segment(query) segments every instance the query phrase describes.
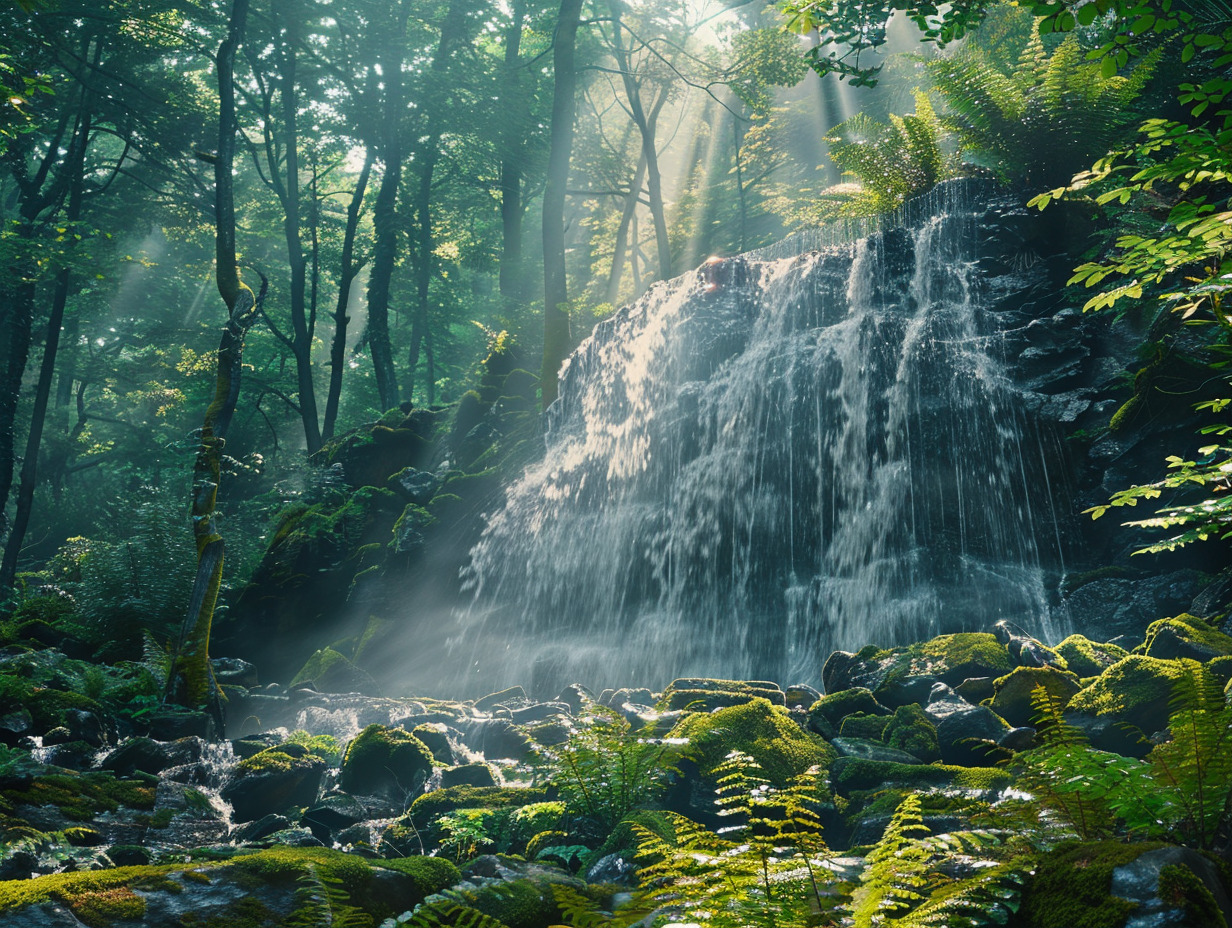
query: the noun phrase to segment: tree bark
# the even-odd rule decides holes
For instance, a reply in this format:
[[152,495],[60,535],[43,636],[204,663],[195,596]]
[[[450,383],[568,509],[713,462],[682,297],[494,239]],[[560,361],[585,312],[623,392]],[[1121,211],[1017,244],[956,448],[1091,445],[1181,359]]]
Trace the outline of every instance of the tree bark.
[[620,18],[621,6],[617,1],[609,4],[614,25],[613,50],[621,76],[633,120],[639,131],[642,142],[642,154],[646,167],[646,183],[650,210],[655,230],[660,280],[672,277],[672,259],[663,199],[661,173],[658,160],[655,132],[655,120],[648,119],[641,97],[641,87],[632,71],[632,62],[630,50],[624,46],[622,36],[623,27]]
[[194,470],[192,497],[192,521],[198,556],[197,570],[191,600],[180,632],[164,697],[193,708],[204,706],[213,715],[220,737],[224,728],[222,697],[210,667],[208,652],[213,613],[221,584],[225,548],[214,521],[225,439],[239,396],[244,334],[258,317],[267,286],[263,278],[259,297],[241,282],[236,259],[233,175],[236,129],[233,75],[236,52],[243,39],[250,0],[233,0],[228,32],[219,49],[216,63],[219,92],[219,138],[215,172],[216,280],[228,313],[218,349],[214,396],[204,416]]
[[576,38],[580,20],[582,0],[561,0],[553,51],[554,83],[547,178],[543,199],[544,304],[544,349],[541,379],[543,405],[545,409],[557,398],[559,370],[570,349],[567,277],[566,279],[564,209],[576,114],[576,79],[575,62]]
[[[521,302],[525,297],[522,257],[522,233],[523,211],[522,195],[523,165],[525,142],[521,135],[525,127],[521,120],[510,119],[502,146],[500,173],[502,240],[503,245],[499,268],[499,291],[508,301]],[[504,84],[506,105],[500,107],[507,115],[514,106],[522,113],[520,49],[526,12],[526,0],[515,0],[505,38],[504,61]]]
[[373,149],[368,147],[365,154],[365,159],[348,207],[340,265],[339,290],[334,316],[335,325],[331,349],[331,369],[322,434],[322,440],[327,441],[333,437],[336,425],[346,364],[345,360],[347,332],[350,320],[348,314],[350,294],[355,279],[362,267],[362,263],[354,262],[354,252],[360,214],[373,163]]
[[382,409],[392,408],[399,403],[399,390],[394,366],[388,319],[393,269],[398,252],[396,207],[403,157],[401,118],[404,110],[402,67],[402,42],[405,32],[407,13],[404,7],[399,7],[389,23],[379,54],[385,93],[381,128],[378,134],[379,153],[383,164],[383,173],[373,213],[375,239],[372,268],[369,280],[367,338],[372,358],[379,399]]

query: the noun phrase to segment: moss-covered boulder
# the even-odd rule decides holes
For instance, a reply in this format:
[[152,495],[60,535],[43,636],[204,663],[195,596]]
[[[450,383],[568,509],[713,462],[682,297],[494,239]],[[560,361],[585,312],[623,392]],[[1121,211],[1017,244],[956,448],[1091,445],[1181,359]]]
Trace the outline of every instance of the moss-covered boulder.
[[920,707],[913,703],[896,709],[882,736],[887,746],[911,754],[928,764],[941,759],[941,755],[936,728]]
[[372,677],[336,650],[326,647],[315,652],[291,681],[292,686],[309,682],[318,692],[339,693],[358,693],[368,695],[380,695],[380,688]]
[[1014,667],[1008,647],[993,634],[964,632],[939,636],[926,642],[888,649],[869,646],[856,653],[836,652],[830,655],[823,670],[823,678],[828,694],[855,687],[870,689],[879,703],[892,709],[913,702],[926,703],[933,684],[939,681],[955,687],[968,678],[1004,676]]
[[1131,863],[1143,853],[1160,846],[1141,843],[1124,843],[1117,840],[1087,843],[1065,843],[1043,856],[1037,864],[1033,878],[1027,884],[1016,924],[1040,928],[1123,928],[1129,915],[1138,908],[1138,903],[1112,895],[1113,873],[1117,868]]
[[315,802],[326,766],[325,760],[302,745],[288,743],[263,750],[240,762],[221,792],[222,798],[233,806],[232,820],[238,823],[250,821],[295,807],[306,807]]
[[985,704],[1014,727],[1031,726],[1036,720],[1036,711],[1033,704],[1034,694],[1037,687],[1042,687],[1059,709],[1064,709],[1076,693],[1082,688],[1078,679],[1074,674],[1051,667],[1018,667],[1011,673],[994,681],[994,695]]
[[871,691],[864,687],[853,687],[848,689],[828,694],[820,698],[810,707],[808,725],[811,730],[827,738],[835,736],[840,730],[844,719],[851,715],[858,713],[869,716],[884,716],[890,714],[890,710],[878,703]]
[[[432,791],[417,798],[403,816],[388,827],[381,835],[380,846],[387,855],[417,854],[432,850],[443,837],[437,823],[442,816],[464,810],[492,810],[512,813],[523,807],[544,803],[548,799],[545,789],[532,788],[453,786]],[[527,830],[535,826],[528,824]],[[533,834],[524,836],[528,840]]]
[[759,697],[747,703],[720,709],[708,714],[687,714],[671,731],[668,738],[687,740],[689,754],[696,762],[703,777],[709,777],[733,749],[748,754],[759,764],[767,778],[776,785],[784,786],[795,776],[804,773],[814,766],[826,766],[834,754],[820,737],[802,729],[786,709]]
[[775,683],[760,681],[736,681],[702,678],[682,678],[673,681],[664,691],[656,707],[660,711],[673,711],[687,709],[691,711],[708,712],[716,709],[740,705],[760,697],[781,706],[786,704],[786,696]]
[[499,786],[498,778],[494,769],[491,765],[484,763],[472,763],[452,767],[448,767],[441,771],[441,783],[442,787],[461,786],[490,787]]
[[1063,640],[1054,650],[1065,660],[1067,669],[1080,678],[1097,676],[1113,664],[1127,656],[1129,652],[1117,644],[1096,642],[1078,634],[1074,634]]
[[1224,634],[1206,620],[1187,614],[1183,614],[1175,617],[1158,620],[1148,627],[1143,644],[1139,650],[1151,657],[1166,659],[1186,658],[1202,662],[1215,658],[1232,655],[1232,638]]
[[835,760],[830,767],[830,782],[835,791],[842,795],[897,786],[919,789],[932,788],[947,788],[977,791],[1005,790],[1012,782],[1012,776],[1001,769],[940,764],[904,764],[854,757],[842,757]]
[[335,924],[374,924],[412,908],[429,896],[461,880],[458,870],[447,861],[423,857],[374,862],[325,848],[281,848],[237,853],[230,858],[150,866],[129,866],[58,874],[0,883],[0,921],[15,928],[74,925],[102,928],[126,925],[174,925],[186,928],[271,928],[275,926],[319,923],[322,901],[328,899],[329,920]]
[[1180,661],[1160,659],[1144,655],[1129,655],[1107,669],[1092,683],[1073,696],[1067,708],[1067,717],[1081,723],[1083,717],[1109,723],[1106,727],[1093,730],[1095,746],[1127,754],[1143,754],[1142,736],[1148,736],[1165,728],[1168,722],[1169,706],[1175,687],[1187,670]]
[[412,734],[402,729],[373,724],[366,727],[349,745],[343,759],[340,780],[341,787],[348,792],[382,796],[407,805],[422,787],[432,769],[433,755],[426,745]]
[[889,715],[878,715],[862,713],[856,713],[845,717],[838,732],[840,737],[881,741],[890,721]]

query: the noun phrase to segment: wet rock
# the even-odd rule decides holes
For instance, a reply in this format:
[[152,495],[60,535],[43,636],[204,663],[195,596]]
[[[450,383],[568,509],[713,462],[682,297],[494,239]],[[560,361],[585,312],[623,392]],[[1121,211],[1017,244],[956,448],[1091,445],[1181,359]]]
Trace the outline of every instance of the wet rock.
[[528,735],[507,719],[469,719],[459,723],[459,729],[467,747],[489,759],[507,758],[517,760],[529,757],[535,750],[534,742]]
[[279,812],[294,806],[307,806],[315,801],[326,765],[320,758],[307,752],[300,744],[285,744],[261,752],[240,763],[221,792],[222,798],[233,806],[233,821],[242,822],[255,820],[267,814]]
[[831,740],[830,744],[841,757],[854,757],[890,763],[909,764],[924,764],[922,760],[909,753],[867,740],[852,738],[837,737]]
[[[1072,626],[1082,628],[1087,637],[1107,641],[1123,636],[1134,642],[1141,636],[1142,630],[1162,615],[1176,615],[1184,612],[1199,592],[1205,577],[1196,570],[1183,570],[1157,576],[1137,579],[1112,577],[1097,579],[1078,587],[1065,599],[1063,607]],[[1129,485],[1133,479],[1118,482],[1115,486]]]
[[1224,634],[1211,624],[1192,615],[1184,614],[1171,618],[1155,621],[1148,627],[1143,647],[1148,656],[1163,659],[1174,659],[1183,658],[1205,662],[1217,657],[1232,655],[1232,638]]
[[1056,706],[1062,710],[1083,687],[1074,674],[1051,667],[1029,667],[1023,666],[1016,669],[1010,674],[995,681],[994,693],[988,703],[989,707],[1013,726],[1026,726],[1036,721],[1037,712],[1034,702],[1037,687],[1042,687]]
[[583,712],[584,708],[596,701],[594,695],[585,687],[580,684],[575,683],[565,686],[553,702],[566,704],[574,716]]
[[635,865],[626,861],[619,854],[610,854],[601,858],[588,869],[586,875],[587,882],[593,884],[598,883],[631,886],[636,884],[636,875],[637,869]]
[[[702,677],[683,677],[672,681],[654,707],[663,712],[672,712],[682,708],[694,712],[707,712],[742,705],[755,699],[766,699],[776,706],[787,706],[787,697],[777,684],[762,680],[713,680]],[[617,705],[615,696],[611,704]]]
[[998,742],[998,746],[1015,752],[1029,750],[1035,746],[1036,728],[1024,726],[1011,729],[1002,736]]
[[284,816],[276,814],[267,814],[260,818],[236,828],[231,832],[231,838],[237,843],[244,843],[259,840],[275,833],[291,827],[291,822]]
[[155,741],[147,737],[135,737],[126,740],[106,757],[101,764],[101,769],[114,771],[118,776],[131,776],[135,773],[157,774],[168,768],[195,763],[201,759],[204,745],[201,739],[193,737],[165,743]]
[[615,708],[627,704],[651,707],[655,705],[656,698],[652,691],[646,688],[620,688],[620,689],[604,691],[600,698],[600,704],[608,707]]
[[857,713],[867,715],[888,716],[892,711],[879,703],[870,690],[864,687],[853,687],[837,692],[832,692],[816,701],[809,709],[809,729],[825,737],[832,737],[840,731],[844,719]]
[[229,685],[247,688],[258,686],[259,681],[257,669],[253,664],[241,659],[230,657],[211,658],[211,665],[217,682],[221,685]]
[[206,712],[198,712],[165,706],[151,712],[146,718],[148,726],[148,736],[159,741],[173,741],[189,737],[198,737],[208,741],[213,739],[215,733],[213,720]]
[[341,788],[349,792],[382,796],[402,803],[404,808],[417,795],[432,770],[433,758],[431,752],[424,743],[407,731],[373,724],[368,726],[350,743],[342,763],[340,782]]
[[823,695],[817,690],[806,684],[800,683],[790,685],[784,690],[787,708],[799,708],[808,709]]
[[412,467],[405,467],[390,477],[387,486],[409,502],[422,506],[427,504],[432,498],[440,484],[439,479],[432,473]]
[[525,725],[554,718],[560,716],[568,716],[572,713],[567,703],[540,703],[511,711],[511,720],[516,724]]
[[301,824],[311,829],[320,836],[318,829],[323,831],[327,837],[332,832],[338,831],[366,820],[370,817],[369,811],[359,799],[344,793],[334,793],[325,796],[317,803],[304,813]]
[[[1210,912],[1196,921],[1186,910],[1186,903],[1198,908],[1202,902],[1191,897],[1203,895],[1200,889],[1196,893],[1192,884],[1195,878],[1208,895],[1207,904],[1214,904],[1227,923],[1232,924],[1232,904],[1222,882],[1218,866],[1197,851],[1181,847],[1168,847],[1145,852],[1132,862],[1113,869],[1111,895],[1139,904],[1126,923],[1126,928],[1167,928],[1177,926],[1214,925],[1215,912]],[[1161,898],[1161,882],[1168,882],[1170,877],[1176,887],[1168,899]],[[1188,889],[1188,893],[1176,892],[1180,888]]]
[[485,763],[475,763],[447,768],[441,771],[441,787],[462,786],[490,787],[500,785],[494,770],[491,766]]
[[16,708],[0,714],[0,744],[7,746],[15,746],[22,737],[33,733],[34,722],[30,712],[24,708]]
[[988,707],[971,705],[943,684],[938,684],[931,695],[929,704],[924,707],[924,714],[935,724],[942,760],[950,764],[979,766],[997,760],[990,751],[1010,727]]
[[525,690],[520,686],[514,686],[485,696],[475,701],[474,708],[482,712],[501,706],[511,704],[523,705],[528,702]]

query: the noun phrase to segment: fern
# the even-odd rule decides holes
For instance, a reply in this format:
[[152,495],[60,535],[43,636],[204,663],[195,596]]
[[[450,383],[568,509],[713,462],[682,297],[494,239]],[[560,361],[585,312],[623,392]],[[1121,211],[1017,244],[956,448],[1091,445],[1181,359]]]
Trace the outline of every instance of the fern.
[[642,893],[635,893],[613,912],[603,911],[594,900],[570,886],[553,883],[551,890],[561,914],[562,923],[573,928],[627,928],[645,919],[655,911],[655,905]]
[[669,776],[677,770],[671,760],[675,747],[637,731],[615,712],[600,716],[595,723],[572,734],[564,744],[546,755],[543,779],[556,787],[570,812],[590,817],[600,823],[609,832],[635,809],[651,801],[665,789]]
[[916,837],[929,833],[922,819],[920,797],[913,793],[905,796],[892,818],[884,835],[870,854],[860,890],[856,893],[852,914],[856,928],[874,928],[896,919],[918,907],[926,897],[930,854],[926,846]]
[[[1007,48],[988,50],[973,42],[951,55],[930,60],[924,65],[948,107],[941,123],[957,137],[962,153],[971,161],[994,171],[1003,181],[1056,185],[1103,154],[1138,122],[1141,114],[1134,105],[1161,61],[1162,48],[1145,55],[1128,75],[1103,75],[1099,62],[1089,62],[1077,36],[1071,33],[1049,54],[1038,32],[1032,29],[1013,65]],[[1030,22],[1029,12],[1003,13]]]
[[915,112],[904,116],[890,115],[888,124],[879,122],[862,113],[857,114],[834,128],[826,138],[831,159],[851,182],[828,188],[820,195],[834,217],[854,217],[880,214],[894,210],[910,197],[927,191],[951,173],[950,161],[942,148],[942,126],[926,94],[917,92],[915,96]]
[[372,920],[368,914],[354,904],[341,879],[323,871],[310,862],[298,879],[292,911],[285,923],[289,928],[370,928]]
[[1182,660],[1183,671],[1174,686],[1170,705],[1169,728],[1171,739],[1154,747],[1147,759],[1156,800],[1163,808],[1155,807],[1153,823],[1164,822],[1180,841],[1208,850],[1228,815],[1229,801],[1232,797],[1232,707],[1227,704],[1213,677],[1203,666],[1192,660]]

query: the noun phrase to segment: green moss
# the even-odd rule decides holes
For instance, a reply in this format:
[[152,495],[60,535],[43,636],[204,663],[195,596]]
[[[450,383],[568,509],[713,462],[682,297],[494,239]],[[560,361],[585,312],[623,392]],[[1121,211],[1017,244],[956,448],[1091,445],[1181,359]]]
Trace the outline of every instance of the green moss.
[[1063,640],[1055,649],[1065,660],[1067,668],[1081,678],[1097,676],[1110,666],[1127,656],[1129,652],[1116,644],[1095,642],[1075,633]]
[[844,719],[848,716],[857,713],[868,715],[889,715],[889,710],[880,705],[870,691],[863,687],[854,687],[826,695],[814,703],[809,711],[809,729],[830,738],[840,730]]
[[939,742],[935,726],[918,704],[912,703],[896,709],[883,735],[883,739],[888,746],[909,753],[923,761],[929,763],[940,759]]
[[94,772],[83,774],[64,772],[51,775],[37,777],[27,784],[6,790],[2,793],[5,806],[11,807],[23,805],[56,807],[67,818],[74,821],[91,821],[104,812],[116,812],[121,806],[139,810],[151,810],[155,802],[155,788],[139,781],[117,780],[109,773]]
[[342,765],[340,784],[345,791],[363,793],[382,793],[401,797],[417,791],[433,768],[432,752],[417,738],[402,728],[391,728],[374,724],[365,728],[348,746]]
[[396,871],[413,879],[416,893],[421,897],[412,904],[417,904],[427,897],[461,881],[461,874],[453,863],[443,858],[422,856],[407,857],[372,861],[372,865],[384,869]]
[[473,895],[470,901],[472,908],[498,920],[509,928],[542,928],[559,923],[560,914],[548,885],[530,880],[518,880],[483,887]]
[[744,704],[757,697],[767,698],[774,702],[781,704],[786,700],[773,684],[759,685],[741,681],[701,678],[681,678],[673,681],[664,691],[656,706],[658,711],[673,711],[687,709],[691,711],[709,712],[719,708],[725,708]]
[[[144,879],[173,872],[178,868],[172,866],[133,866],[102,870],[52,874],[25,880],[0,881],[0,912],[54,900],[62,902],[72,908],[74,900],[93,897],[92,909],[105,911],[107,906],[103,896],[129,887]],[[122,906],[123,900],[121,893],[114,897]],[[84,922],[83,915],[75,912]]]
[[885,715],[871,715],[863,713],[855,713],[845,718],[842,723],[839,734],[845,738],[856,738],[877,741],[881,741],[890,722],[890,718]]
[[153,815],[149,817],[149,827],[156,830],[161,830],[167,828],[176,815],[175,810],[168,808],[156,811]]
[[546,801],[547,795],[545,790],[537,788],[486,787],[457,786],[436,790],[419,797],[413,802],[404,818],[416,828],[421,829],[427,828],[440,815],[462,808],[478,808],[489,809],[514,808]]
[[1110,891],[1113,870],[1136,859],[1145,852],[1162,845],[1141,843],[1124,844],[1114,840],[1084,844],[1066,843],[1047,854],[1038,863],[1035,874],[1028,884],[1018,916],[1013,924],[1038,928],[1122,928],[1128,915],[1137,907],[1136,903],[1112,896]]
[[320,692],[359,692],[367,694],[379,693],[379,688],[372,677],[335,649],[327,647],[314,652],[293,679],[291,686],[309,682]]
[[1043,687],[1063,709],[1083,686],[1074,674],[1051,667],[1023,667],[1017,668],[1008,675],[998,678],[994,683],[994,695],[984,703],[1013,726],[1028,726],[1035,721],[1036,711],[1033,705],[1034,693],[1037,687]]
[[314,735],[302,730],[295,730],[287,737],[286,744],[292,744],[301,746],[309,753],[332,765],[337,765],[341,759],[341,747],[336,739],[329,735]]
[[67,725],[67,713],[71,710],[87,711],[104,718],[106,713],[102,705],[94,699],[78,693],[40,684],[31,679],[3,674],[0,678],[0,714],[24,708],[28,711],[38,729],[44,731]]
[[321,758],[311,751],[304,745],[288,742],[261,751],[241,761],[237,766],[237,771],[244,774],[276,773],[287,773],[297,769],[313,766],[321,762]]
[[776,785],[784,786],[795,776],[804,773],[814,766],[826,766],[833,758],[833,751],[818,736],[804,731],[791,717],[786,709],[757,697],[747,704],[721,709],[709,714],[689,714],[680,720],[668,737],[674,739],[688,739],[688,754],[695,759],[703,775],[708,776],[734,749],[748,754],[758,763],[769,780]]
[[91,928],[106,928],[117,921],[140,921],[145,915],[145,900],[127,887],[122,886],[103,890],[80,892],[65,899],[66,903],[75,916],[83,923]]
[[1142,655],[1129,655],[1105,670],[1094,682],[1077,693],[1069,703],[1071,710],[1098,716],[1110,716],[1137,727],[1147,734],[1160,730],[1167,725],[1168,709],[1174,686],[1185,672],[1180,661],[1159,659]]
[[1205,928],[1227,928],[1227,922],[1213,894],[1196,874],[1184,865],[1169,865],[1161,868],[1159,876],[1159,896],[1168,905],[1182,909],[1191,924]]
[[1005,789],[1013,781],[1009,774],[996,768],[978,767],[973,768],[941,764],[919,765],[903,764],[850,757],[837,759],[831,766],[831,782],[836,790],[845,794],[855,791],[869,790],[891,785],[911,787],[946,787],[980,791]]
[[547,848],[564,846],[569,843],[569,836],[567,832],[558,830],[550,830],[536,833],[526,844],[525,855],[528,860],[535,860],[541,851]]
[[936,637],[922,645],[920,651],[925,660],[934,666],[938,676],[949,685],[954,685],[967,677],[998,676],[1011,672],[1012,666],[1007,647],[1000,643],[991,633],[958,633]]
[[1207,656],[1232,656],[1232,638],[1218,631],[1214,626],[1202,619],[1188,614],[1182,614],[1175,617],[1158,620],[1149,626],[1143,643],[1136,651],[1152,656],[1175,657],[1174,653],[1155,654],[1165,647],[1174,648],[1177,639],[1190,645],[1195,653],[1184,655],[1200,658]]

